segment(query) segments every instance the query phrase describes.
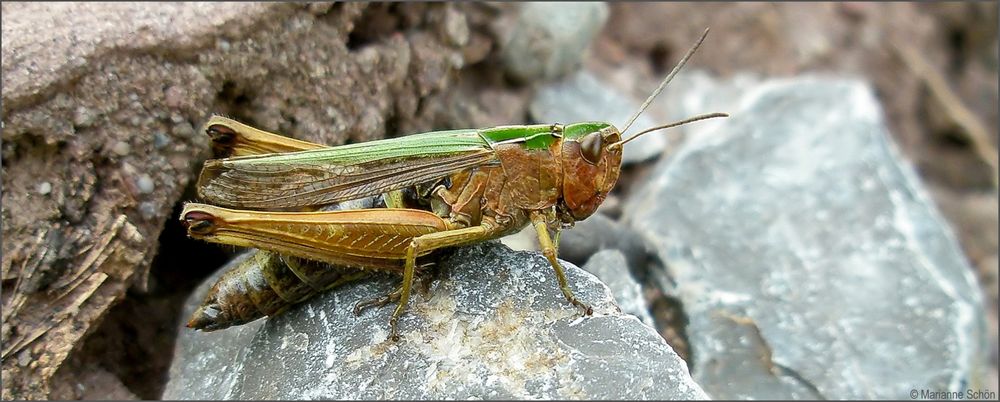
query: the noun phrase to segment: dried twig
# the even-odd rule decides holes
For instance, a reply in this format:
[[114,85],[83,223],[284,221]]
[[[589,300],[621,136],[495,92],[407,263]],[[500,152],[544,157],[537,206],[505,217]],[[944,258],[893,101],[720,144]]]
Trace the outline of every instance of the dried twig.
[[894,42],[891,46],[918,78],[926,84],[932,97],[934,97],[942,107],[944,113],[956,126],[960,128],[959,132],[965,135],[979,158],[990,166],[992,182],[994,189],[998,188],[998,155],[989,138],[989,131],[971,110],[965,106],[959,97],[948,84],[943,75],[939,72],[918,52],[910,46]]

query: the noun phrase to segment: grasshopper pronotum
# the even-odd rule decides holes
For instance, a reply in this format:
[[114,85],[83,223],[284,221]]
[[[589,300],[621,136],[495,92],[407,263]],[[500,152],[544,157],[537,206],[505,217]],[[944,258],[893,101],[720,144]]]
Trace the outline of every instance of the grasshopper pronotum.
[[[590,315],[592,309],[574,296],[556,255],[560,230],[592,215],[618,181],[623,145],[640,135],[694,121],[727,115],[714,113],[646,129],[623,141],[623,134],[682,67],[706,37],[708,29],[621,130],[606,122],[501,126],[492,128],[439,131],[363,143],[331,147],[286,138],[215,116],[205,127],[218,149],[235,156],[207,161],[198,180],[199,195],[211,204],[187,203],[181,215],[191,237],[224,244],[249,247],[332,264],[331,270],[360,269],[402,273],[401,287],[381,300],[363,304],[380,304],[399,299],[390,321],[390,336],[398,340],[396,325],[409,300],[417,260],[438,249],[483,241],[515,233],[530,224],[535,228],[542,251],[554,270],[561,290],[567,300]],[[255,315],[218,302],[221,295],[211,295],[188,325],[205,329],[224,327],[222,320]],[[273,212],[277,209],[311,208],[381,194],[388,207],[335,211]],[[242,291],[262,298],[264,293],[282,294],[267,279],[265,275],[251,272],[261,279],[248,291],[245,280],[237,286],[215,286],[213,293]],[[285,280],[297,277],[317,289],[353,276],[332,274],[329,282],[309,280],[290,264],[278,264],[289,268]],[[258,308],[258,317],[278,310],[278,303],[250,300],[238,309]],[[422,209],[407,205],[404,189],[430,206]],[[292,294],[285,304],[297,301]]]

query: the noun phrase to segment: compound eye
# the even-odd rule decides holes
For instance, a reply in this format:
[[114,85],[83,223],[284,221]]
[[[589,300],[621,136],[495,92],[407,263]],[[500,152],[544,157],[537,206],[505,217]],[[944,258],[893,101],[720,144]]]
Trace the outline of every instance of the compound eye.
[[603,148],[603,138],[599,132],[595,132],[585,136],[581,142],[581,149],[582,155],[586,161],[592,164],[597,164],[602,156]]

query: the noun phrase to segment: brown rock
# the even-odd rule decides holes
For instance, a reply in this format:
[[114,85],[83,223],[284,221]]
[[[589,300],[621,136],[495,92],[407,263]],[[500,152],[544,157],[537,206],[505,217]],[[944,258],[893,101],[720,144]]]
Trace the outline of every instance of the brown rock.
[[[419,107],[443,97],[463,59],[465,8],[439,4],[370,5],[366,4],[184,3],[173,4],[67,3],[63,4],[3,3],[3,238],[3,399],[40,399],[52,396],[53,375],[130,287],[143,291],[160,231],[198,168],[210,150],[199,126],[213,113],[225,114],[271,131],[327,144],[383,138],[389,125],[394,136],[433,129],[442,109]],[[65,374],[86,383],[85,370]],[[434,24],[442,20],[450,24],[444,36]]]

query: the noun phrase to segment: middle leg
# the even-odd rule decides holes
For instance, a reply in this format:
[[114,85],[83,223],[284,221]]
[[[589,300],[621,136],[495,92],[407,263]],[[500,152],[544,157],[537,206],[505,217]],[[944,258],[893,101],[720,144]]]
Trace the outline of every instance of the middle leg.
[[451,230],[423,235],[412,239],[408,248],[405,261],[402,284],[399,290],[399,302],[390,319],[390,336],[394,341],[398,339],[397,321],[405,310],[411,291],[415,268],[416,257],[436,249],[487,240],[504,230],[501,226],[489,221],[484,221],[478,226]]

